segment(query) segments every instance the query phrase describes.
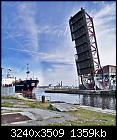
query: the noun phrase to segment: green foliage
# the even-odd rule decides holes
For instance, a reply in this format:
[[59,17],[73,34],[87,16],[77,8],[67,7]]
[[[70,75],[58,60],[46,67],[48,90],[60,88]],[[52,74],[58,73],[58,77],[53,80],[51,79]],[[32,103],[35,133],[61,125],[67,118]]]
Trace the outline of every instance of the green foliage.
[[74,111],[68,112],[70,114],[76,117],[77,119],[73,121],[66,121],[62,123],[54,123],[48,125],[50,126],[115,126],[116,124],[116,116],[114,115],[102,113],[93,111],[87,110],[81,108],[80,107],[78,111]]
[[7,102],[2,102],[1,105],[3,107],[12,107],[14,104],[15,103]]

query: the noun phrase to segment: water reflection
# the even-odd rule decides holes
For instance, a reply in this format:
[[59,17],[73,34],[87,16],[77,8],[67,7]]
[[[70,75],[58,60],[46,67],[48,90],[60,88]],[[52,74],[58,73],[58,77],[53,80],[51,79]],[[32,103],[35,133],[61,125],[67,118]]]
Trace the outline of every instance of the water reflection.
[[[77,104],[85,105],[94,107],[98,107],[103,109],[107,109],[116,110],[116,100],[115,96],[109,96],[93,95],[87,95],[75,94],[71,94],[55,93],[45,93],[43,90],[39,89],[35,89],[34,92],[37,99],[37,100],[41,100],[41,96],[43,95],[46,96],[47,100],[54,101],[59,101],[68,103]],[[1,93],[2,95],[6,95],[6,96],[15,94],[15,89],[14,87],[10,88],[5,88],[1,87]]]
[[9,87],[5,87],[1,86],[1,95],[5,96],[9,96],[15,94],[15,86]]
[[75,94],[71,94],[55,93],[44,93],[44,91],[42,90],[39,91],[38,89],[36,92],[35,90],[36,96],[36,98],[39,99],[40,99],[40,98],[42,95],[50,97],[50,100],[53,101],[59,101],[68,103],[77,104],[85,105],[89,106],[96,107],[104,109],[107,109],[116,110],[116,98],[113,96],[109,96],[93,95],[87,95]]
[[81,104],[90,106],[94,107],[98,107],[104,109],[111,109],[115,110],[116,106],[116,101],[115,97],[111,96],[107,96],[93,95],[83,95],[83,102]]

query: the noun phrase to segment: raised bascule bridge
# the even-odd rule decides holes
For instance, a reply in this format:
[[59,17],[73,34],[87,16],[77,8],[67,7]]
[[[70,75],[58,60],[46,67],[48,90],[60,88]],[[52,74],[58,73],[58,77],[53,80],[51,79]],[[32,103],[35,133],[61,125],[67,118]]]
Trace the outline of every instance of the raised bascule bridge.
[[94,26],[93,19],[82,7],[81,10],[72,17],[70,18],[69,23],[70,28],[71,32],[72,41],[75,41],[75,45],[76,51],[75,58],[78,76],[80,80],[80,84],[82,89],[87,89],[92,90],[96,89],[107,90],[115,90],[116,88],[116,66],[107,65],[107,66],[102,67],[100,61],[99,54],[96,37]]

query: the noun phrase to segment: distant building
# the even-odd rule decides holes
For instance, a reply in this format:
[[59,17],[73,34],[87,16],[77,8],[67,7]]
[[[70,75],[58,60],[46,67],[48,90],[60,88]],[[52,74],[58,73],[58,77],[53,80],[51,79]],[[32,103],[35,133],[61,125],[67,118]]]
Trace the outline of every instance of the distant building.
[[103,66],[101,70],[100,68],[97,73],[98,78],[100,76],[104,77],[103,78],[103,83],[107,86],[108,84],[109,89],[114,90],[116,90],[116,66],[110,65],[105,65],[107,66]]
[[105,65],[107,66],[103,66],[101,70],[100,68],[97,73],[98,74],[102,74],[103,72],[104,77],[106,75],[110,77],[111,76],[114,78],[116,75],[116,66],[110,65]]
[[116,66],[108,65],[106,66],[104,66],[103,69],[103,73],[107,74],[108,75],[116,75]]

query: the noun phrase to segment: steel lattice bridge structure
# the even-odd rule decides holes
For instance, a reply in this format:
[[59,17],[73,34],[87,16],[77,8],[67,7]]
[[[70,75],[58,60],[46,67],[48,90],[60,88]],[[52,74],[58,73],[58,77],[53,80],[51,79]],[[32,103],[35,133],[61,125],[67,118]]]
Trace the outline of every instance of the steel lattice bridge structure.
[[[116,74],[113,75],[105,74],[105,69],[108,69],[108,74],[110,66],[108,65],[104,67],[102,67],[100,61],[99,54],[96,37],[94,26],[93,19],[82,7],[81,10],[72,17],[70,18],[69,23],[71,33],[72,41],[75,41],[75,46],[76,50],[75,59],[77,70],[78,75],[80,79],[80,81],[84,88],[87,89],[91,90],[92,89],[98,89],[107,90],[111,89],[116,88]],[[113,69],[115,69],[114,67]]]

